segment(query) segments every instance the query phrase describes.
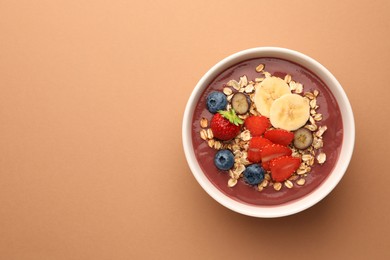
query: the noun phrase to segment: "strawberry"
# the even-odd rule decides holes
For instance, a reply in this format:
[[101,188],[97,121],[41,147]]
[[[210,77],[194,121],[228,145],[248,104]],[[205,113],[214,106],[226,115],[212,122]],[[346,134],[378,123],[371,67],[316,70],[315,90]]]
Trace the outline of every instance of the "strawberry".
[[264,137],[270,140],[274,143],[284,145],[286,146],[290,144],[294,138],[294,133],[281,129],[273,129],[269,130],[264,133]]
[[269,171],[270,169],[270,162],[268,161],[269,162],[264,162],[261,164],[264,170]]
[[256,136],[258,137],[252,137],[250,141],[249,142],[248,153],[248,157],[247,157],[250,162],[256,163],[261,161],[261,155],[260,153],[262,148],[268,145],[272,144],[272,142],[267,139],[260,137]]
[[248,148],[247,157],[248,161],[253,163],[257,163],[261,161],[261,153],[260,155],[261,150],[258,148]]
[[243,122],[236,114],[233,108],[229,111],[218,111],[218,113],[214,114],[214,115],[210,123],[210,127],[212,131],[215,138],[222,140],[228,140],[232,139],[237,136],[240,132],[241,128],[241,125]]
[[264,116],[248,116],[250,117],[246,118],[244,125],[250,132],[252,136],[260,136],[271,126],[270,122],[268,118]]
[[262,137],[256,136],[257,137],[252,137],[250,141],[249,142],[249,147],[256,147],[261,149],[262,148],[268,145],[271,145],[272,143],[271,141],[267,139]]
[[260,152],[262,163],[266,163],[270,161],[275,158],[277,158],[283,156],[289,156],[292,154],[292,150],[289,148],[285,146],[277,144],[271,144],[273,145],[268,145],[262,148],[261,153]]
[[280,182],[284,181],[290,177],[299,167],[301,162],[301,159],[297,157],[288,156],[284,156],[282,157],[276,158],[270,161],[270,166],[271,176],[274,181]]

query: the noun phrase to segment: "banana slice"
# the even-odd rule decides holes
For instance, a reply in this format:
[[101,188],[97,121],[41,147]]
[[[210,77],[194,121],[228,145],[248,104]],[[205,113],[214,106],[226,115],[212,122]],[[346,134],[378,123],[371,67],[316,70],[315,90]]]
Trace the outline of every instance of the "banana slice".
[[287,94],[291,94],[290,88],[286,82],[282,79],[278,77],[268,77],[263,80],[256,88],[255,93],[254,100],[257,110],[260,114],[269,118],[270,116],[270,109],[273,102],[280,97]]
[[270,109],[270,122],[275,128],[279,128],[291,131],[295,130],[303,126],[308,121],[310,114],[310,106],[308,101],[301,96],[297,94],[287,94],[274,101]]

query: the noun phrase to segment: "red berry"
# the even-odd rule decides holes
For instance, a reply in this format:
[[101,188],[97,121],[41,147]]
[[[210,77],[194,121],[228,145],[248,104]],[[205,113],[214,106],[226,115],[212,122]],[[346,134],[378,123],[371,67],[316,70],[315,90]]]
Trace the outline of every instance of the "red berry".
[[260,136],[271,126],[270,122],[268,118],[263,116],[251,116],[246,119],[244,124],[245,126],[250,132],[252,136]]
[[270,162],[269,161],[267,162],[263,162],[262,165],[263,169],[267,171],[271,170],[270,169]]
[[237,136],[240,132],[241,127],[238,123],[238,125],[232,123],[220,113],[215,113],[210,123],[210,127],[212,131],[215,138],[222,140],[228,140],[232,139]]
[[294,133],[281,129],[273,129],[269,130],[264,133],[264,137],[270,140],[274,143],[284,145],[286,146],[290,144],[294,138]]
[[268,162],[275,158],[277,158],[283,156],[289,156],[292,154],[292,150],[289,148],[285,146],[277,144],[271,144],[273,145],[268,145],[262,148],[261,152],[261,156],[262,160],[263,163]]
[[297,157],[288,156],[284,156],[271,160],[270,162],[270,166],[271,176],[274,181],[280,182],[284,181],[290,177],[299,167],[301,162],[301,159]]
[[272,142],[262,137],[252,137],[250,141],[249,140],[248,153],[248,160],[251,162],[256,163],[261,161],[261,149],[266,146],[272,144]]
[[247,157],[248,161],[253,163],[257,163],[261,161],[261,150],[257,148],[248,148]]
[[262,148],[268,145],[271,145],[272,143],[271,141],[265,138],[258,136],[254,137],[253,136],[249,142],[249,147],[256,147],[261,149]]

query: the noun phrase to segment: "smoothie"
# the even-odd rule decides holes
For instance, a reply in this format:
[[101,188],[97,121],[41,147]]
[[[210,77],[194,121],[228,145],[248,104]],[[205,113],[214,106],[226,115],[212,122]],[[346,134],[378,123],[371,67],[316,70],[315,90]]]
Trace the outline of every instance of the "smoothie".
[[[229,197],[233,199],[247,204],[267,206],[278,205],[290,202],[298,199],[308,194],[317,188],[328,177],[335,165],[339,155],[343,138],[343,131],[341,115],[337,102],[328,88],[318,77],[309,70],[295,63],[286,60],[275,58],[259,58],[245,61],[235,65],[225,70],[212,81],[202,94],[198,102],[193,115],[193,125],[192,138],[195,154],[199,164],[207,178],[222,192]],[[227,183],[230,178],[227,171],[222,171],[217,168],[214,163],[214,156],[218,150],[210,148],[207,142],[201,138],[199,134],[202,129],[200,120],[205,117],[209,122],[214,115],[206,109],[206,99],[209,93],[213,91],[222,91],[228,82],[233,79],[238,81],[240,77],[245,75],[248,80],[256,81],[255,79],[264,76],[254,69],[260,64],[264,64],[265,68],[264,70],[276,77],[285,78],[286,75],[290,75],[293,80],[302,84],[305,92],[319,91],[316,101],[318,106],[317,112],[323,115],[320,124],[326,126],[327,130],[323,136],[324,147],[318,149],[317,153],[322,153],[326,154],[326,161],[322,164],[317,163],[312,166],[310,172],[305,177],[305,181],[304,185],[294,185],[288,188],[283,187],[279,190],[268,188],[259,191],[256,186],[249,185],[240,178],[234,187],[229,187]]]

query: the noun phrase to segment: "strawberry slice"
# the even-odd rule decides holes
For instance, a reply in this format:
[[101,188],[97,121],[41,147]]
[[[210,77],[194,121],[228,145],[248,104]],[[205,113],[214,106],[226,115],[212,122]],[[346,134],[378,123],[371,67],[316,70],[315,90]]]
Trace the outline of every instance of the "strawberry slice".
[[262,162],[263,163],[269,162],[270,161],[275,158],[277,158],[283,156],[289,156],[292,154],[292,150],[289,148],[285,146],[277,144],[271,144],[273,145],[268,145],[262,148],[260,154]]
[[264,170],[269,171],[270,169],[270,162],[268,161],[269,162],[264,162],[261,164]]
[[248,148],[247,157],[248,161],[253,163],[257,163],[261,161],[261,150],[257,148]]
[[260,136],[271,126],[270,122],[268,118],[264,116],[249,116],[249,117],[245,119],[244,125],[250,132],[252,136]]
[[284,181],[290,177],[299,167],[301,163],[301,159],[297,157],[288,156],[284,156],[282,157],[276,158],[270,161],[270,165],[271,176],[274,181],[280,182]]
[[262,137],[256,136],[257,137],[252,137],[250,141],[249,140],[248,155],[248,160],[253,163],[256,163],[261,161],[261,149],[266,146],[272,144],[272,142]]
[[269,130],[264,133],[264,137],[268,139],[274,143],[287,146],[288,145],[293,141],[294,137],[294,133],[281,129],[273,129]]
[[253,136],[249,142],[249,148],[251,147],[255,147],[261,149],[264,147],[268,145],[272,145],[273,143],[269,140],[265,138],[258,136],[254,137]]

